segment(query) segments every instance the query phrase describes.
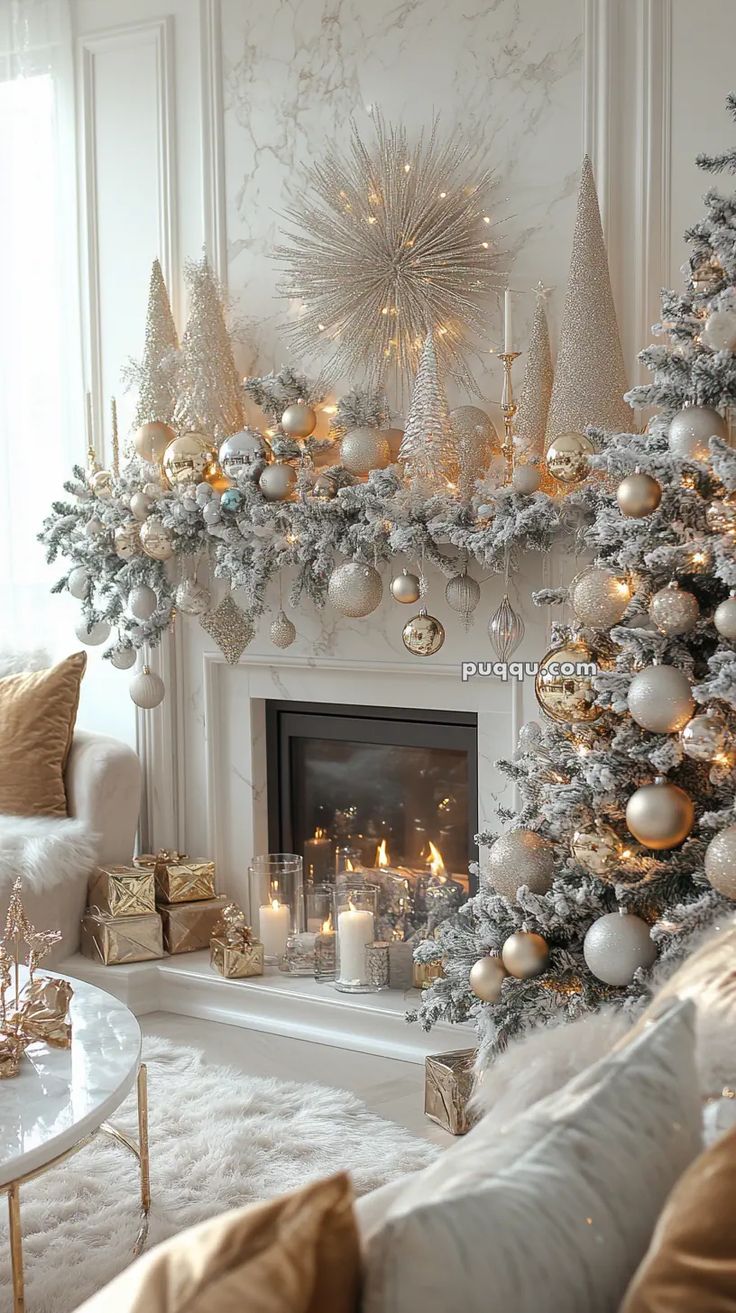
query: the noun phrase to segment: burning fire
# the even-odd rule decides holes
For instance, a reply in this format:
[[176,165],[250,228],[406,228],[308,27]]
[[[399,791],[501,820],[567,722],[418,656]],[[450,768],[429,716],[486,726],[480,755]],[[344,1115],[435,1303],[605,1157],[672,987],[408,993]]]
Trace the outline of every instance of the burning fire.
[[446,875],[446,867],[441,853],[432,841],[428,841],[429,855],[427,862],[429,868],[432,875],[437,878],[442,877]]
[[375,864],[376,868],[386,868],[390,866],[390,861],[388,853],[386,839],[384,838],[378,846],[376,851]]

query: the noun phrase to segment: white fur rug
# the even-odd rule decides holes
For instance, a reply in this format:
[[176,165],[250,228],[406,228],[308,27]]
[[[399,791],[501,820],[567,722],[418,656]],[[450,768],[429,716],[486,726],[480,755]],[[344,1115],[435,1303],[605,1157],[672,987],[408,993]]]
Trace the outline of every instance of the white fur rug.
[[[373,1115],[350,1093],[316,1085],[250,1077],[222,1066],[209,1066],[197,1051],[153,1037],[143,1043],[149,1075],[151,1169],[153,1197],[149,1246],[217,1213],[288,1190],[341,1169],[349,1169],[358,1195],[427,1164],[438,1152],[436,1147]],[[24,1237],[27,1313],[69,1313],[128,1264],[138,1225],[137,1165],[131,1156],[100,1137],[77,1155],[20,1191]],[[11,1307],[4,1207],[0,1212],[0,1308]],[[129,1099],[113,1121],[135,1132],[135,1101]]]
[[24,817],[0,815],[0,894],[5,893],[18,874],[22,877],[24,891],[37,894],[47,893],[78,878],[80,870],[88,873],[95,866],[98,846],[98,837],[91,833],[84,821],[57,817]]

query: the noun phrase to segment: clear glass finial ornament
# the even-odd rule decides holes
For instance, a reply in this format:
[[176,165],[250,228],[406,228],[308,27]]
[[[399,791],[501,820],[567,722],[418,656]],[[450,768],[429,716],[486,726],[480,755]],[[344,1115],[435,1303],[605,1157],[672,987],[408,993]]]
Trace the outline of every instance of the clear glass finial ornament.
[[517,649],[523,639],[525,628],[523,619],[514,609],[506,593],[499,606],[490,619],[488,626],[488,631],[491,644],[495,652],[501,661],[507,661]]

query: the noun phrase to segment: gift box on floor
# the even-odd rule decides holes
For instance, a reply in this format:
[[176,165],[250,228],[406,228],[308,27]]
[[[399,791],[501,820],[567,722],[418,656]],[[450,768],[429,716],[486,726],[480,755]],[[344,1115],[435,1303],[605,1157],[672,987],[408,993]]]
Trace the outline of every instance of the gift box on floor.
[[471,1049],[428,1056],[425,1061],[425,1115],[454,1135],[465,1135],[471,1128],[472,1122],[467,1109],[473,1086],[473,1069],[475,1050]]
[[156,913],[154,871],[122,866],[99,867],[89,880],[87,906],[105,916],[122,917],[145,915]]
[[159,914],[163,923],[164,942],[167,952],[174,954],[196,951],[209,947],[211,937],[214,929],[228,901],[224,895],[204,901],[196,901],[188,903],[177,903],[159,906]]
[[161,958],[164,954],[161,916],[155,912],[145,915],[126,917],[110,917],[91,910],[82,917],[80,950],[85,956],[106,966],[145,961]]
[[210,900],[216,897],[215,876],[215,867],[212,861],[192,861],[184,854],[162,849],[157,855],[144,854],[135,859],[136,866],[152,868],[155,880],[157,903],[174,904]]

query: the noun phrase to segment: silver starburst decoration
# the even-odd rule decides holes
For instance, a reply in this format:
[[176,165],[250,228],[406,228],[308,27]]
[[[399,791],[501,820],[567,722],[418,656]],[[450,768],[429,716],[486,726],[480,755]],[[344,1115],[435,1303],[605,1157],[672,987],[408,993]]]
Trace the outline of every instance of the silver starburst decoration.
[[345,157],[333,143],[320,163],[313,165],[305,192],[287,212],[290,245],[277,248],[276,257],[286,268],[280,292],[303,307],[300,315],[286,329],[297,348],[321,356],[325,381],[363,373],[368,383],[378,386],[393,375],[401,391],[416,371],[427,331],[434,330],[445,368],[470,383],[464,356],[474,339],[487,334],[488,299],[496,287],[496,255],[488,206],[492,180],[490,172],[473,168],[471,148],[458,132],[441,142],[436,119],[429,134],[410,146],[405,128],[388,124],[374,111],[374,140],[367,145],[353,123],[350,147]]

